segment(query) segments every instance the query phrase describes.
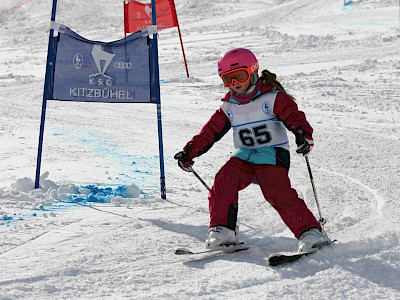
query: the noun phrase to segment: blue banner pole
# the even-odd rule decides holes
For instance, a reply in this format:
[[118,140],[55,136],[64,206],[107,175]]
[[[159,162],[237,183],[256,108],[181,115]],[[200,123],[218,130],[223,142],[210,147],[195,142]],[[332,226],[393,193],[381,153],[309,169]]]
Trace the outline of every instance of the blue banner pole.
[[[163,144],[162,133],[161,107],[159,77],[158,49],[157,33],[153,34],[154,44],[154,49],[155,55],[154,54],[155,63],[155,75],[154,73],[155,79],[155,89],[156,96],[158,100],[157,107],[158,133],[159,139],[159,147],[160,169],[161,196],[162,199],[166,199],[165,175],[164,164]],[[151,0],[152,8],[152,21],[153,25],[157,25],[156,12],[156,0]]]
[[[43,143],[44,127],[45,123],[45,118],[47,103],[47,99],[52,99],[53,93],[53,81],[55,58],[55,46],[56,40],[53,36],[54,34],[54,30],[50,29],[49,37],[48,52],[46,68],[45,80],[43,97],[40,128],[37,161],[36,170],[35,185],[35,189],[40,187],[40,174],[41,162]],[[56,13],[57,0],[53,0],[51,20],[53,22],[55,21]]]

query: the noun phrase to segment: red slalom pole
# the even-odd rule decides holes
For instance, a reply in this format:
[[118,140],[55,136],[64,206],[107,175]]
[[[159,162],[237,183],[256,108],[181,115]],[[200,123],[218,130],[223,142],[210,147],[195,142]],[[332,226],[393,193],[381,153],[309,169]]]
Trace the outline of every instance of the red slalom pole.
[[170,4],[173,11],[173,14],[174,20],[176,23],[176,28],[177,26],[182,51],[185,65],[187,77],[189,78],[189,74],[186,57],[183,45],[183,43],[180,28],[179,23],[175,6],[174,0],[169,0]]
[[189,79],[189,74],[186,58],[184,50],[183,43],[181,35],[180,27],[179,26],[179,22],[177,26],[177,27],[179,35],[181,46],[182,51],[185,65],[187,76]]

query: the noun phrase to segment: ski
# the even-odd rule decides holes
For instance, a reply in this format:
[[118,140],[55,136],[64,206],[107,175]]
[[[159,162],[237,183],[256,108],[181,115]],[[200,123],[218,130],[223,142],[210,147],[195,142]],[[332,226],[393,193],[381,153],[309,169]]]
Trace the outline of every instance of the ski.
[[224,245],[215,249],[199,250],[192,250],[185,248],[177,248],[174,250],[174,254],[179,255],[194,255],[210,253],[222,253],[222,254],[226,253],[226,254],[238,252],[242,251],[247,250],[251,247],[245,246],[244,243],[239,243],[237,244]]
[[318,247],[310,250],[306,252],[296,253],[277,253],[270,256],[268,262],[270,266],[278,266],[289,263],[294,262],[300,259],[305,256],[312,254],[325,247],[332,244],[334,242],[329,241],[322,244]]

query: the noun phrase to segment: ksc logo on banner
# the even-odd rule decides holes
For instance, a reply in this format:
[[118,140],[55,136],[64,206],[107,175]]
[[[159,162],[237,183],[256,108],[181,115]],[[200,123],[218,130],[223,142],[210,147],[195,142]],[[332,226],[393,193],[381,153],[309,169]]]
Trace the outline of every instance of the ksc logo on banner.
[[147,41],[147,37],[143,37],[140,33],[133,34],[122,40],[110,43],[106,43],[89,41],[67,28],[65,32],[60,33],[60,39],[58,43],[55,68],[53,98],[59,100],[81,101],[88,102],[150,102],[150,66]]

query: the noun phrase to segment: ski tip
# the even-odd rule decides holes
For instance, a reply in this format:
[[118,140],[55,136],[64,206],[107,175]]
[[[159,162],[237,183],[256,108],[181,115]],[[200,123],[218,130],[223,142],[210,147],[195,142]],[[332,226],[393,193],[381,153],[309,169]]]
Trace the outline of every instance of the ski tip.
[[176,248],[174,252],[174,254],[178,255],[182,255],[193,254],[193,252],[185,248]]
[[292,262],[296,261],[303,257],[316,252],[321,249],[333,244],[336,240],[332,241],[328,241],[321,244],[317,247],[313,248],[308,251],[304,252],[300,252],[296,253],[296,252],[285,254],[279,253],[271,255],[268,260],[268,264],[271,266],[278,266],[286,264]]

